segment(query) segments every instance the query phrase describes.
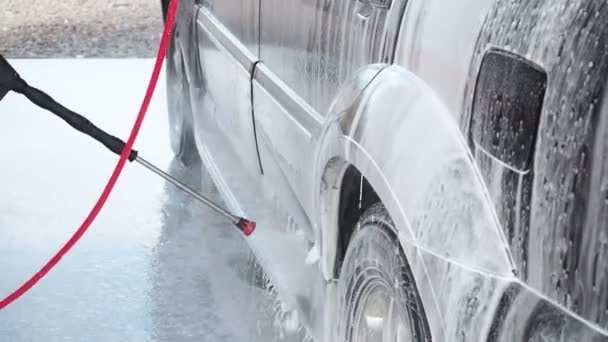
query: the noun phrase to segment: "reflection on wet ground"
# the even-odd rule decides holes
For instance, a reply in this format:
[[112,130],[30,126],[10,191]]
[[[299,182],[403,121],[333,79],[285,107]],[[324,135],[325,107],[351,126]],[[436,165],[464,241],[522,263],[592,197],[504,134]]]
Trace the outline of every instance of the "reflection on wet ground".
[[[128,165],[110,201],[88,233],[67,257],[28,294],[0,313],[0,341],[283,341],[300,339],[280,329],[280,303],[267,289],[265,277],[242,235],[222,219],[170,185],[138,166]],[[40,268],[71,235],[91,207],[115,164],[116,158],[97,144],[73,132],[63,123],[17,96],[9,95],[0,105],[0,246],[0,296],[4,297]],[[126,137],[153,63],[148,60],[22,60],[15,63],[24,78],[111,132]],[[167,135],[164,85],[162,81],[137,145],[143,156],[200,191],[218,200],[219,196],[200,163],[187,167],[172,158]]]
[[[167,341],[185,340],[232,341],[270,341],[281,338],[274,326],[274,311],[275,300],[266,289],[267,284],[263,272],[240,233],[214,214],[168,184],[165,188],[168,196],[162,210],[162,227],[158,244],[154,249],[151,272],[152,286],[151,297],[155,299],[152,307],[153,335],[156,340]],[[219,196],[207,175],[201,175],[201,164],[185,169],[181,163],[173,161],[169,171],[181,179],[186,179],[190,185],[206,194],[212,194],[216,200]],[[189,331],[188,335],[182,335],[175,327]]]

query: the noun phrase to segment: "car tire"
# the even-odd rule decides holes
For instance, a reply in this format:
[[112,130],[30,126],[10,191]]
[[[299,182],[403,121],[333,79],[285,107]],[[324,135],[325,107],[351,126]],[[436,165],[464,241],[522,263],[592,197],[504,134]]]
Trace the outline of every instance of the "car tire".
[[161,6],[163,22],[166,22],[168,12],[168,8],[170,3],[170,0],[161,0]]
[[398,241],[394,225],[383,204],[376,204],[366,211],[361,217],[351,238],[341,270],[338,288],[339,302],[338,310],[337,340],[346,342],[373,341],[410,341],[419,342],[431,340],[422,303],[410,268]]
[[160,0],[160,8],[162,12],[163,16],[163,22],[167,22],[167,13],[169,10],[169,0]]
[[[190,88],[183,69],[183,61],[180,54],[176,51],[173,42],[168,53],[166,73],[167,89],[167,99],[169,123],[169,131],[172,150],[177,158],[187,165],[198,160],[198,152],[196,146],[194,134],[192,118],[193,114],[190,96]],[[182,62],[177,64],[176,60]]]

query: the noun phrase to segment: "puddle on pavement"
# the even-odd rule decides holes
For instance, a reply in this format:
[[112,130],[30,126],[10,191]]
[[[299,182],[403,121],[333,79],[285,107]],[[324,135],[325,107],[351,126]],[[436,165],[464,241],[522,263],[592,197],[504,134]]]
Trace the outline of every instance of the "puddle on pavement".
[[[181,340],[180,329],[190,325],[193,340],[225,341],[301,341],[305,336],[305,332],[279,299],[271,283],[239,232],[228,224],[224,220],[168,184],[166,188],[169,200],[163,210],[163,220],[167,228],[161,234],[161,241],[155,249],[154,266],[151,270],[154,286],[151,297],[154,303],[154,336],[157,340],[166,341]],[[190,167],[187,172],[179,162],[173,162],[170,172],[179,178],[188,180],[189,184],[202,193],[211,194],[214,201],[220,197],[208,176],[197,171],[204,169],[199,165]],[[204,235],[200,234],[202,228],[206,231]],[[189,308],[189,312],[184,312],[184,308]],[[179,231],[175,232],[174,227],[178,227]],[[202,184],[202,188],[195,185]]]

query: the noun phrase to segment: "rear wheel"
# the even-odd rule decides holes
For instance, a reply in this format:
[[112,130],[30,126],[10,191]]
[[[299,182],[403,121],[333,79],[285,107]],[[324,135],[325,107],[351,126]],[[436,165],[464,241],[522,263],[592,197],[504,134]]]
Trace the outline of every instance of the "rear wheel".
[[190,88],[186,77],[181,54],[176,50],[174,41],[169,46],[167,61],[166,75],[167,83],[167,98],[169,121],[169,131],[172,149],[176,157],[186,164],[196,161],[198,157],[194,135],[192,119],[193,113],[190,98]]
[[163,20],[166,21],[168,11],[169,3],[171,1],[167,0],[161,0],[161,8],[162,12]]
[[416,342],[431,341],[423,307],[409,266],[397,240],[394,225],[383,205],[377,204],[366,211],[357,224],[357,228],[352,237],[342,267],[339,288],[340,304],[339,309],[338,340],[348,342],[384,342],[411,341]]

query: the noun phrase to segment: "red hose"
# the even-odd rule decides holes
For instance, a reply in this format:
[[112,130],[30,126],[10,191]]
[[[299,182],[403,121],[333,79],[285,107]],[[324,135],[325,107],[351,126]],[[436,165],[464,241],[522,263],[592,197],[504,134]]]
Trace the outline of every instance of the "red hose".
[[104,206],[114,187],[122,171],[131,151],[144,119],[151,100],[154,93],[166,53],[168,44],[170,38],[178,3],[178,0],[171,0],[165,26],[156,61],[144,99],[126,145],[114,170],[97,202],[82,224],[75,233],[59,251],[35,274],[30,279],[0,302],[0,311],[22,296],[29,290],[52,269],[56,266],[63,256],[65,256],[86,232]]

